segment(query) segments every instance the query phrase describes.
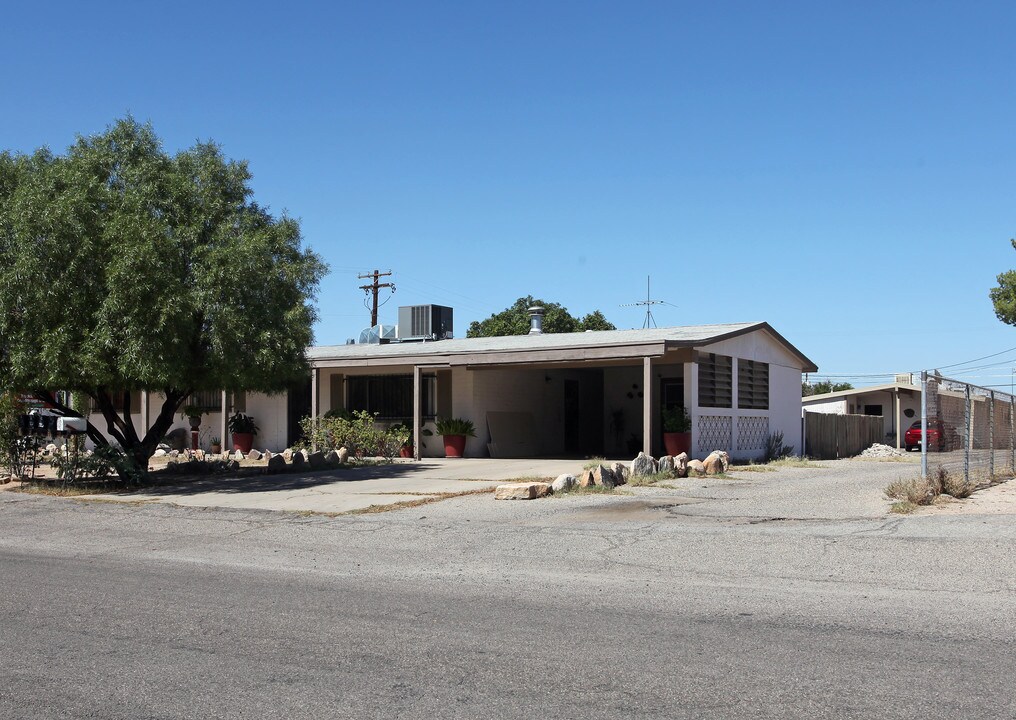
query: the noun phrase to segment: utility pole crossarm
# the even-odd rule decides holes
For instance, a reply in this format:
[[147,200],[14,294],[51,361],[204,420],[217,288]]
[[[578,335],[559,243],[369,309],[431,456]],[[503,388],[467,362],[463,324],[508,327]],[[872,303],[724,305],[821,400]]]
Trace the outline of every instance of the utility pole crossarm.
[[360,286],[358,287],[372,296],[371,317],[371,323],[370,327],[375,327],[378,323],[378,297],[380,289],[389,287],[394,294],[396,288],[394,283],[379,283],[380,277],[392,276],[392,271],[381,272],[376,269],[371,273],[358,275],[358,279],[372,279],[371,284]]

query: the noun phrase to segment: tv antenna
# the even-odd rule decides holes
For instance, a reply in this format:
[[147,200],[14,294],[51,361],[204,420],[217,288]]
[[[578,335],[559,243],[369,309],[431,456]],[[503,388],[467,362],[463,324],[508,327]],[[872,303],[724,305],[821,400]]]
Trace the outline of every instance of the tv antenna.
[[650,286],[650,276],[647,276],[647,296],[645,300],[621,305],[621,307],[635,307],[646,306],[646,315],[642,329],[648,329],[651,323],[655,329],[657,325],[652,313],[651,306],[664,304],[671,305],[664,300],[655,300],[651,299]]

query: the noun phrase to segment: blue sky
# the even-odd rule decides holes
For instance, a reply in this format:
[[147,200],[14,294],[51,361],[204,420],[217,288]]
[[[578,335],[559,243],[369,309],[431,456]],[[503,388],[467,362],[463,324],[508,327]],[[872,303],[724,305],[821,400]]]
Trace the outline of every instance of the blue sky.
[[[1013,69],[1016,6],[1011,3],[598,2],[126,3],[19,3],[5,9],[0,147],[26,152],[43,145],[62,152],[78,133],[94,133],[128,112],[151,123],[170,151],[210,138],[230,156],[250,161],[257,200],[301,219],[305,239],[333,268],[321,289],[318,343],[342,343],[369,323],[356,273],[392,269],[398,290],[381,315],[394,323],[397,305],[433,302],[455,307],[456,332],[527,294],[561,303],[578,315],[600,308],[619,328],[642,326],[640,310],[620,306],[644,298],[646,275],[652,274],[653,297],[670,302],[653,313],[659,325],[767,320],[829,374],[873,374],[949,365],[1016,347],[1016,330],[996,320],[987,294],[998,273],[1016,266],[1009,238],[1016,235],[1016,92]],[[967,375],[983,383],[1009,386],[1016,349],[971,366],[999,363]]]

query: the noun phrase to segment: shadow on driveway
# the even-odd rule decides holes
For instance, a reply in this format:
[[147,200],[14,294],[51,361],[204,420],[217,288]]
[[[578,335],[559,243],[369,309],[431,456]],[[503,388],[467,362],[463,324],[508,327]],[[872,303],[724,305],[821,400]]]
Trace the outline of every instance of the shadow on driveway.
[[194,495],[204,493],[252,493],[302,490],[336,483],[356,482],[379,479],[408,479],[440,468],[437,464],[421,463],[397,463],[373,466],[361,466],[315,471],[289,472],[285,473],[218,476],[211,475],[174,477],[168,476],[161,478],[159,484],[124,493],[115,493],[124,496],[140,494],[155,496],[164,495]]

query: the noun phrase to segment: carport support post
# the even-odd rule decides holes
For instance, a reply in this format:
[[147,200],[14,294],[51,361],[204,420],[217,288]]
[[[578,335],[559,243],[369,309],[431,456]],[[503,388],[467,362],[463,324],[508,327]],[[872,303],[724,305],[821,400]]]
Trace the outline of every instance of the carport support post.
[[413,377],[413,456],[417,462],[420,458],[421,428],[422,424],[421,391],[421,366],[414,366]]
[[900,392],[898,387],[894,389],[894,425],[896,440],[896,449],[901,449],[902,435],[900,405]]
[[311,372],[311,400],[312,436],[311,443],[312,451],[318,450],[316,442],[318,417],[318,393],[319,371],[317,367],[312,367]]
[[221,412],[220,433],[221,445],[224,450],[232,447],[232,445],[227,438],[227,393],[224,389],[221,393]]
[[643,452],[648,456],[652,455],[653,426],[652,419],[652,409],[653,387],[651,369],[651,357],[645,356],[643,359],[643,421],[644,433]]

